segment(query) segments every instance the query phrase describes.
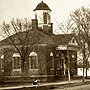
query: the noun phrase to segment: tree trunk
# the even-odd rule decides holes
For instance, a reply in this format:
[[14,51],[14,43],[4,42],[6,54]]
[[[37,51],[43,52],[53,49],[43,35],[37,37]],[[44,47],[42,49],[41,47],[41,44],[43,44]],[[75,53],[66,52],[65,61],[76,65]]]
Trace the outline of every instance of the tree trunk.
[[83,82],[85,82],[84,72],[85,66],[85,58],[86,60],[85,55],[85,44],[84,42],[83,49]]
[[84,60],[83,63],[83,83],[85,81],[84,74]]
[[86,77],[87,79],[87,71],[88,67],[87,66],[88,66],[88,62],[86,58]]

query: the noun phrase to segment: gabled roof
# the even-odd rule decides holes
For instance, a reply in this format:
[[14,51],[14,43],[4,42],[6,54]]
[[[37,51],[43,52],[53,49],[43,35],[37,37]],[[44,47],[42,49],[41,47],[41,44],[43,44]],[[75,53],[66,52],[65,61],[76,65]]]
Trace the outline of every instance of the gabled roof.
[[[28,37],[28,44],[52,44],[54,43],[52,38],[48,35],[44,33],[42,31],[38,31],[38,30],[31,30],[28,35],[27,37]],[[0,42],[0,46],[2,46],[2,45],[11,45],[12,43],[11,41],[10,38],[12,38],[14,42],[16,45],[20,45],[21,43],[20,43],[20,40],[21,40],[22,43],[23,45],[23,41],[25,40],[25,37],[26,35],[25,34],[27,33],[24,31],[24,32],[20,32],[10,36],[11,36],[3,40]],[[19,39],[20,38],[20,39]]]
[[[28,44],[31,44],[29,45],[34,44],[47,44],[52,45],[50,44],[61,45],[66,45],[71,41],[74,36],[73,34],[64,34],[54,35],[54,34],[50,36],[41,31],[35,30],[31,30],[29,34],[28,35]],[[26,35],[24,34],[26,34],[25,31],[23,32],[17,33],[5,39],[0,42],[0,46],[7,45],[12,45],[12,43],[10,39],[11,37],[16,45],[20,45],[21,44],[19,39],[17,38],[20,38],[22,42],[23,42]]]
[[42,1],[43,2],[39,3],[33,11],[40,10],[50,10],[51,12],[51,10],[48,6],[47,4]]
[[74,34],[60,34],[58,35],[53,35],[51,36],[55,43],[55,44],[60,45],[67,45],[72,39],[73,36],[74,38]]

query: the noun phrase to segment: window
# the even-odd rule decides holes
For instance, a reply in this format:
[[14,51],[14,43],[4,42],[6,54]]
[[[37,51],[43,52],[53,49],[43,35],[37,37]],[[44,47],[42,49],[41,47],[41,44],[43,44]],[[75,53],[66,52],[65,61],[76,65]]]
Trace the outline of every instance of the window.
[[50,23],[50,14],[48,12],[48,23]]
[[75,43],[75,39],[73,37],[72,42],[73,43]]
[[1,71],[4,71],[4,55],[2,55],[1,58]]
[[47,24],[47,13],[45,12],[43,12],[43,16],[44,24]]
[[75,58],[74,54],[72,54],[72,58]]
[[82,71],[82,68],[80,68],[80,71]]
[[38,64],[37,53],[35,52],[31,52],[29,56],[29,69],[37,69],[38,68]]
[[21,59],[19,53],[14,53],[13,56],[13,69],[16,70],[20,70],[21,68]]

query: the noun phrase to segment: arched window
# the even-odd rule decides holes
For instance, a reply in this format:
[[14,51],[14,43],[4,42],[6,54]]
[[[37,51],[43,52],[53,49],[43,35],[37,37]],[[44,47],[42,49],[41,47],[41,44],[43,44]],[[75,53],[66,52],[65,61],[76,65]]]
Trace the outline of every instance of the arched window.
[[1,71],[4,71],[4,55],[1,55]]
[[35,52],[31,52],[29,56],[29,69],[37,69],[38,67],[38,62],[37,53]]
[[13,70],[20,70],[21,68],[21,61],[20,54],[18,53],[14,53],[13,56]]

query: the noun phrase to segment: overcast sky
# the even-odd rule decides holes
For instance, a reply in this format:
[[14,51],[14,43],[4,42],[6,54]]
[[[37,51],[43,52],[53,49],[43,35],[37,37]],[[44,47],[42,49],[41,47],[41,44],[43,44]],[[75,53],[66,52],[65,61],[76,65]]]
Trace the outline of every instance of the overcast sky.
[[[23,18],[27,17],[30,18],[34,18],[32,17],[33,15],[33,9],[36,9],[34,8],[38,5],[37,4],[41,2],[42,0],[4,0],[0,0],[0,23],[5,20],[6,21],[8,21],[12,19],[13,18],[20,17],[18,18]],[[54,30],[57,29],[57,25],[55,23],[56,23],[55,21],[56,19],[59,23],[65,20],[71,11],[76,9],[77,8],[82,7],[80,6],[90,7],[90,0],[43,0],[48,6],[49,6],[52,11],[51,18],[52,18],[52,22],[54,23]]]

